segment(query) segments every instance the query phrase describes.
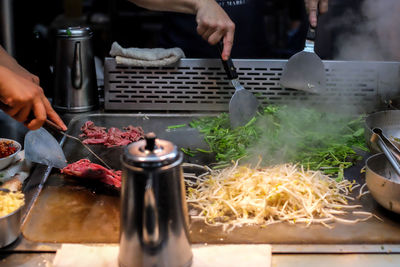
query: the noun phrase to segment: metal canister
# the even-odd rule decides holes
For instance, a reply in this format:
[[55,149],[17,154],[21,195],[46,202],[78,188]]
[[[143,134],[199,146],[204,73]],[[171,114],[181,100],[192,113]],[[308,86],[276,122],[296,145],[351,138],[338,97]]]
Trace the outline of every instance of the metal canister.
[[58,110],[72,112],[82,112],[94,109],[98,106],[98,92],[94,59],[94,54],[92,44],[93,31],[88,27],[69,27],[56,30],[56,51],[55,76],[54,107]]
[[154,133],[148,133],[145,139],[132,144],[125,148],[122,158],[123,167],[121,197],[121,224],[119,258],[119,264],[124,267],[133,266],[173,266],[179,267],[192,265],[192,254],[188,232],[188,217],[182,168],[181,165],[183,156],[174,144],[165,140],[157,139]]

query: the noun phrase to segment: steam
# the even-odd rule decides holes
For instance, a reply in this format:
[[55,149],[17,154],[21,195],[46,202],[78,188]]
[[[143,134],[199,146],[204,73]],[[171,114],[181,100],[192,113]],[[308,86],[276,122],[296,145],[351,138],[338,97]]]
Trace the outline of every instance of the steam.
[[[325,113],[309,107],[293,106],[287,106],[278,110],[274,116],[267,116],[259,117],[257,123],[258,128],[262,130],[263,133],[255,146],[248,149],[248,153],[251,157],[248,161],[253,164],[257,162],[260,156],[267,165],[271,165],[288,162],[296,158],[310,148],[309,146],[317,147],[328,142],[338,144],[342,144],[342,138],[340,138],[344,133],[344,129],[348,129],[348,125],[350,116],[336,113]],[[343,144],[345,143],[343,138]]]
[[338,52],[334,55],[335,59],[342,60],[371,60],[400,61],[400,32],[399,28],[400,22],[400,1],[396,0],[364,0],[361,8],[362,16],[361,22],[354,13],[350,11],[346,11],[341,18],[332,21],[339,30],[341,26],[352,29],[352,33],[347,33],[341,34],[335,44]]

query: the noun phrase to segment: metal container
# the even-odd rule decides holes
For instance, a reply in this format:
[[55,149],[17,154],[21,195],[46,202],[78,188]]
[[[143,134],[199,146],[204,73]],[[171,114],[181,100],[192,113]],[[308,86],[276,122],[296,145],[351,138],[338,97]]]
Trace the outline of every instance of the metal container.
[[379,153],[381,154],[376,154],[368,158],[366,162],[366,182],[370,192],[376,201],[381,205],[387,209],[396,213],[400,213],[400,184],[396,182],[394,178],[398,176],[383,153]]
[[54,107],[58,110],[72,112],[82,112],[91,110],[96,108],[98,104],[98,92],[94,59],[92,44],[92,37],[93,33],[89,27],[70,27],[63,29],[58,29],[56,35],[56,51],[55,76]]
[[400,138],[400,123],[399,125],[400,117],[400,110],[387,110],[385,111],[381,111],[373,113],[367,116],[365,120],[364,128],[365,128],[364,134],[365,136],[365,140],[372,153],[380,153],[379,147],[371,142],[371,137],[373,133],[372,130],[374,128],[381,128],[383,132],[388,138],[395,137]]
[[154,133],[146,134],[146,139],[132,144],[125,148],[122,158],[123,169],[121,195],[121,225],[119,259],[120,266],[190,266],[192,262],[192,254],[188,234],[188,215],[185,197],[185,189],[181,164],[184,155],[169,141],[156,139]]
[[12,243],[19,237],[20,233],[20,226],[22,215],[22,206],[10,214],[9,214],[0,218],[0,248],[4,247]]

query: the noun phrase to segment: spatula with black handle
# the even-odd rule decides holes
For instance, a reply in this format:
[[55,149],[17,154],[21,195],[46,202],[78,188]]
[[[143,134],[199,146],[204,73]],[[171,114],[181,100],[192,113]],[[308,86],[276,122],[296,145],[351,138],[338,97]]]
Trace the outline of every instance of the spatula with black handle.
[[[236,89],[229,103],[229,114],[231,126],[233,128],[244,125],[252,119],[256,114],[259,104],[257,99],[251,92],[247,90],[240,84],[236,70],[234,66],[231,58],[229,56],[229,60],[225,60],[221,59],[223,66],[231,85]],[[223,44],[221,40],[218,44],[220,54],[222,54],[223,48]]]

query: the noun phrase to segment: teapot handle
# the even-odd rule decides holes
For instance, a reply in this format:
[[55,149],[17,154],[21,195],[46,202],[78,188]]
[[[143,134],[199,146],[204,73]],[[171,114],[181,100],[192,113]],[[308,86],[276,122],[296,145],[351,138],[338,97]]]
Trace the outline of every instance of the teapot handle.
[[71,81],[73,88],[78,89],[80,89],[82,86],[82,71],[81,48],[81,44],[79,41],[75,43],[74,56],[72,65],[71,80]]
[[153,175],[154,174],[150,173],[146,185],[144,194],[143,220],[142,218],[143,228],[143,242],[148,245],[153,246],[159,244],[160,240],[159,229],[159,222],[157,206],[156,200],[153,188]]

